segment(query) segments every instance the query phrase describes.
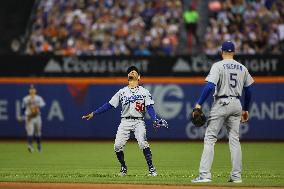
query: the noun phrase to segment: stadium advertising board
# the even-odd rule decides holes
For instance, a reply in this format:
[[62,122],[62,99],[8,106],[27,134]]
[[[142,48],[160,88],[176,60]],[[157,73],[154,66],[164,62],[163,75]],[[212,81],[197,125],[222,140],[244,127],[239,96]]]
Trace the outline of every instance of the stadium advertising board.
[[[1,61],[2,67],[0,71],[0,77],[6,76],[10,77],[15,76],[49,76],[90,77],[97,76],[95,77],[114,76],[123,76],[127,68],[131,65],[136,65],[144,76],[204,76],[208,73],[213,62],[220,60],[220,57],[216,56],[193,55],[191,56],[161,56],[157,57],[155,56],[141,57],[137,56],[105,57],[71,57],[49,56],[1,56]],[[280,62],[284,57],[283,55],[279,56],[265,55],[256,55],[254,56],[238,56],[235,58],[247,67],[253,76],[280,76],[284,75],[284,64]]]
[[[81,120],[81,116],[92,111],[109,100],[123,85],[110,84],[98,85],[76,84],[38,84],[36,86],[40,95],[46,100],[46,107],[42,110],[43,126],[43,138],[66,138],[71,139],[75,138],[84,139],[114,139],[120,119],[120,108],[110,110],[110,111],[96,117],[90,121]],[[190,84],[145,84],[144,86],[151,92],[155,101],[155,109],[160,117],[162,117],[168,121],[170,128],[168,129],[155,130],[151,125],[149,118],[146,119],[148,129],[147,134],[149,139],[182,140],[198,140],[202,139],[204,135],[205,127],[199,128],[194,127],[189,120],[189,116],[194,104],[202,89],[203,85],[199,84],[194,85]],[[253,91],[253,99],[250,111],[251,118],[249,122],[240,127],[241,140],[284,140],[284,129],[283,125],[284,119],[284,84],[278,84],[255,84]],[[25,133],[24,124],[18,123],[15,118],[21,114],[21,100],[23,96],[27,94],[28,85],[20,84],[1,84],[0,93],[0,120],[1,130],[0,134],[1,138],[25,138]],[[207,115],[212,101],[212,97],[210,102],[204,104],[203,108]],[[226,130],[222,129],[218,138],[226,138]]]

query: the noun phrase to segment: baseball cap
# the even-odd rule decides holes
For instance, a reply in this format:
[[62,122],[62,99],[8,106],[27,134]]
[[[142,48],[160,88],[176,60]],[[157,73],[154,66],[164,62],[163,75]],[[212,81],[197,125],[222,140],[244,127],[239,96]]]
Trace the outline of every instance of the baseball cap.
[[227,41],[223,42],[221,49],[223,51],[230,52],[234,52],[235,51],[235,47],[233,42],[231,41]]
[[128,74],[132,71],[134,70],[135,71],[139,74],[137,75],[140,75],[138,68],[134,66],[130,66],[127,70],[127,74]]

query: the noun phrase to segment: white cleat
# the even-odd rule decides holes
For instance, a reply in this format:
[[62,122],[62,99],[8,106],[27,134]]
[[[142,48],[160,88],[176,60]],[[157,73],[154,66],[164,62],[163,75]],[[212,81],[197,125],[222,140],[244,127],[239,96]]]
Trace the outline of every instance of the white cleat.
[[207,183],[212,181],[212,180],[207,178],[203,178],[199,176],[194,179],[190,181],[193,183]]
[[149,168],[149,172],[148,176],[150,176],[154,177],[158,175],[155,168],[153,166],[150,170]]
[[123,177],[127,175],[127,167],[123,167],[122,165],[119,175],[119,176]]
[[34,152],[34,148],[32,146],[28,146],[28,150],[31,154],[32,153]]
[[236,183],[242,183],[242,180],[241,179],[235,180],[231,179],[227,182]]

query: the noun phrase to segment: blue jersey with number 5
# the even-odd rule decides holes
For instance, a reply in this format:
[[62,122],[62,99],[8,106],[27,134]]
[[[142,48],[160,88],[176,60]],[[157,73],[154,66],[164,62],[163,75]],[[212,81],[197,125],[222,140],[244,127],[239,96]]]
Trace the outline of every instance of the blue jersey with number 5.
[[246,67],[238,62],[232,59],[224,59],[224,60],[214,63],[211,68],[210,72],[206,78],[205,80],[208,82],[213,82],[216,86],[214,96],[241,96],[243,87],[247,87],[251,85],[254,81],[250,74],[249,73]]

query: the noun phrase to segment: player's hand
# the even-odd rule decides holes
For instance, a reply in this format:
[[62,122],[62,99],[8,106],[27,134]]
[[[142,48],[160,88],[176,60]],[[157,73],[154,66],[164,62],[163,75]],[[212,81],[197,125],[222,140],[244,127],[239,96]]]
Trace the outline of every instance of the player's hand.
[[25,119],[23,117],[19,116],[17,116],[16,120],[20,123],[24,122]]
[[197,104],[196,103],[195,108],[200,109],[201,109],[201,105]]
[[163,127],[165,128],[169,128],[167,121],[163,119],[157,119],[153,122],[153,126],[155,129]]
[[244,123],[248,121],[249,117],[249,112],[247,111],[242,111],[241,122]]
[[[201,105],[197,104],[195,105],[195,109],[201,109]],[[194,118],[195,117],[194,110],[192,113],[192,117]]]
[[87,115],[81,117],[83,118],[81,119],[85,119],[89,120],[93,118],[94,117],[94,113],[93,112]]

